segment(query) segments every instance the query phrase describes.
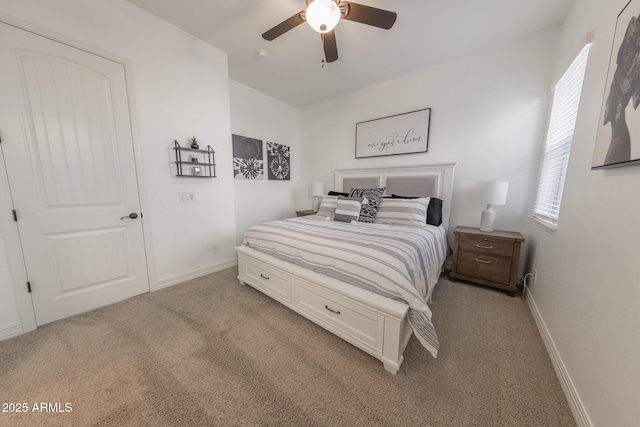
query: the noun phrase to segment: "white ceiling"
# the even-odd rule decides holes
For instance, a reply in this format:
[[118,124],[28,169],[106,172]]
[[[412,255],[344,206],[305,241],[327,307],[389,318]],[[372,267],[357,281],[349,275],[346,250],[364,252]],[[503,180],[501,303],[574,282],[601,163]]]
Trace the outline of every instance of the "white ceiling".
[[[339,59],[322,67],[323,50],[320,35],[304,23],[269,43],[261,38],[262,33],[305,8],[305,0],[128,0],[140,7],[227,53],[230,78],[294,106],[302,107],[379,82],[406,74],[428,66],[458,57],[497,43],[562,23],[574,0],[363,0],[354,2],[396,12],[398,17],[393,29],[384,30],[354,22],[342,20],[335,29]],[[267,58],[260,58],[256,53],[262,48],[268,52]]]

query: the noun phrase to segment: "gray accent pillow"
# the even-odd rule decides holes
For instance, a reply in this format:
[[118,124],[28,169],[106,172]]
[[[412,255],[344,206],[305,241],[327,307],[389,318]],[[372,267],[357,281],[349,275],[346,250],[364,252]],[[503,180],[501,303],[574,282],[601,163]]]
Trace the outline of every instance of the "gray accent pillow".
[[349,197],[362,197],[367,199],[368,203],[362,205],[358,221],[368,223],[373,223],[375,220],[376,213],[385,190],[385,188],[378,188],[362,189],[350,188]]
[[337,204],[335,212],[334,219],[336,221],[346,222],[357,221],[360,213],[361,208],[362,198],[360,197],[352,197],[337,196]]
[[333,218],[337,203],[337,196],[323,196],[321,202],[318,212],[315,214],[329,218]]

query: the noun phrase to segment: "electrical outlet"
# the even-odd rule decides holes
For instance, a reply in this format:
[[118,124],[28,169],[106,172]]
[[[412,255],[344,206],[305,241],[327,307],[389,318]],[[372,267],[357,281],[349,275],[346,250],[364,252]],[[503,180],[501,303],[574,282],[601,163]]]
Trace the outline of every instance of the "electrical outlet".
[[212,250],[213,254],[217,254],[219,251],[219,245],[214,245],[212,248]]
[[194,202],[195,200],[195,193],[193,192],[180,192],[179,194],[179,198],[180,202]]
[[533,282],[535,285],[537,278],[537,269],[534,269],[533,274]]

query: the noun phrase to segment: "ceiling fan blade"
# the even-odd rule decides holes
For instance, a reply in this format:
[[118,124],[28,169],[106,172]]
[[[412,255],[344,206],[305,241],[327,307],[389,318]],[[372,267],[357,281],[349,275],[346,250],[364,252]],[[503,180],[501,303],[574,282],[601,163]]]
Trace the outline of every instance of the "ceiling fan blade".
[[265,32],[262,36],[266,41],[271,41],[304,22],[303,15],[304,10],[289,18]]
[[336,39],[334,29],[326,33],[321,34],[322,38],[325,57],[326,62],[329,63],[336,61],[338,59],[338,55]]
[[385,29],[390,29],[394,24],[398,15],[394,12],[393,12],[359,4],[343,1],[338,4],[344,11],[341,17],[344,19],[369,25]]

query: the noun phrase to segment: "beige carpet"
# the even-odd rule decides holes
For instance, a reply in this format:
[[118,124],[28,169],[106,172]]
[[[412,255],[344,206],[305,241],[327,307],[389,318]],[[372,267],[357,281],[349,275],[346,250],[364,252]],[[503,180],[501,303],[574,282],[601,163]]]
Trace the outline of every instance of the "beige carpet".
[[[236,282],[236,269],[230,269],[47,326],[0,343],[0,401],[5,402],[26,402],[29,413],[0,413],[0,425],[158,425],[163,426],[226,425],[509,426],[566,426],[575,424],[525,302],[498,291],[459,282],[451,283],[443,275],[436,290],[432,307],[441,345],[439,357],[435,360],[413,337],[405,353],[405,362],[396,377],[386,372],[380,362],[253,289]],[[33,403],[58,403],[62,411],[69,402],[72,412],[31,413]]]

